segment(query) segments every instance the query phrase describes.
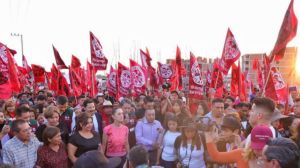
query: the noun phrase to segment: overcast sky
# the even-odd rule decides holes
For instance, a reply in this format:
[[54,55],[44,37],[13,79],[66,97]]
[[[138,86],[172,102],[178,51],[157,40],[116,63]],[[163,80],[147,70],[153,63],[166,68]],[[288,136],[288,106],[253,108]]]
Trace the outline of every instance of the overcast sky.
[[[219,57],[222,53],[227,28],[230,27],[242,53],[253,53],[270,52],[274,45],[286,10],[290,2],[289,0],[80,0],[0,0],[0,15],[1,19],[0,32],[0,41],[19,52],[15,59],[21,64],[21,55],[20,38],[12,37],[9,33],[22,33],[24,37],[24,54],[27,58],[29,63],[40,64],[49,69],[54,59],[52,48],[52,43],[56,46],[66,64],[70,64],[71,53],[79,57],[84,65],[90,57],[89,31],[92,31],[102,44],[109,63],[115,65],[120,51],[121,61],[125,65],[129,64],[128,58],[139,59],[138,49],[148,47],[155,65],[157,61],[165,62],[165,58],[175,58],[176,44],[181,47],[184,58],[188,58],[190,50],[196,55],[211,57]],[[300,21],[300,0],[295,0],[294,9],[297,16]],[[299,46],[300,42],[299,34],[288,46]]]

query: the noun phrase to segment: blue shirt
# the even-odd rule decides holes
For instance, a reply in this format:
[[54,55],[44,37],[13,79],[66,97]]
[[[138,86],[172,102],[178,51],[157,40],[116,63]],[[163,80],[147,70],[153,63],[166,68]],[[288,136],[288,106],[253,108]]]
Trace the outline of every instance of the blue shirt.
[[15,136],[4,145],[3,152],[3,163],[8,164],[16,166],[16,168],[33,168],[37,160],[37,152],[38,148],[43,144],[35,137],[31,137],[30,141],[26,144],[24,143]]
[[155,122],[149,123],[146,119],[146,118],[141,119],[143,120],[138,121],[136,126],[135,129],[135,133],[137,144],[139,144],[145,146],[148,151],[151,150],[153,150],[153,144],[157,143],[157,142],[159,135],[159,129],[163,128],[162,127],[160,122],[156,120],[153,121]]

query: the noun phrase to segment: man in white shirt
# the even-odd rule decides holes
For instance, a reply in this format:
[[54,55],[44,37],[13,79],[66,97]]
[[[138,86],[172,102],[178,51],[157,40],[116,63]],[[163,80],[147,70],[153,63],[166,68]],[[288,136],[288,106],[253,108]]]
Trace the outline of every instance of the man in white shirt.
[[[258,125],[265,125],[269,126],[272,132],[274,138],[276,138],[276,131],[272,125],[271,124],[271,120],[275,110],[275,104],[271,99],[264,97],[254,98],[252,108],[249,114],[249,122],[252,127],[253,128]],[[251,134],[249,134],[246,140],[246,145],[250,143],[251,139]]]

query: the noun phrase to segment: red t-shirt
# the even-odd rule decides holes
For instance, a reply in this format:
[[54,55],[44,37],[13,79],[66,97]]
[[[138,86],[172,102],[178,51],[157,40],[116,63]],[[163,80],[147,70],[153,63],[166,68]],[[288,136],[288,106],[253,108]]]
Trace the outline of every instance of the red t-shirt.
[[129,128],[124,125],[119,126],[121,127],[116,127],[111,124],[104,128],[104,134],[106,134],[107,138],[107,142],[106,155],[109,156],[113,157],[118,156],[122,156],[126,155],[126,144],[128,137],[129,130],[127,129]]

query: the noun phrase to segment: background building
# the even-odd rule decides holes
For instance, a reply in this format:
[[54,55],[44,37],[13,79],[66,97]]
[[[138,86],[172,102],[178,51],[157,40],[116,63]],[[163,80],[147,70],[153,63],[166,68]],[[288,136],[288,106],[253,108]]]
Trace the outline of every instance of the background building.
[[[291,85],[295,85],[297,81],[296,80],[296,75],[295,71],[297,56],[297,47],[287,47],[283,58],[279,61],[274,61],[273,63],[281,73],[284,80],[287,84]],[[260,65],[263,65],[263,57],[266,53],[256,53],[252,54],[247,54],[243,55],[241,59],[243,61],[241,62],[243,71],[248,71],[248,76],[254,84],[257,84],[257,70],[253,70],[253,63],[256,58],[259,60]]]

